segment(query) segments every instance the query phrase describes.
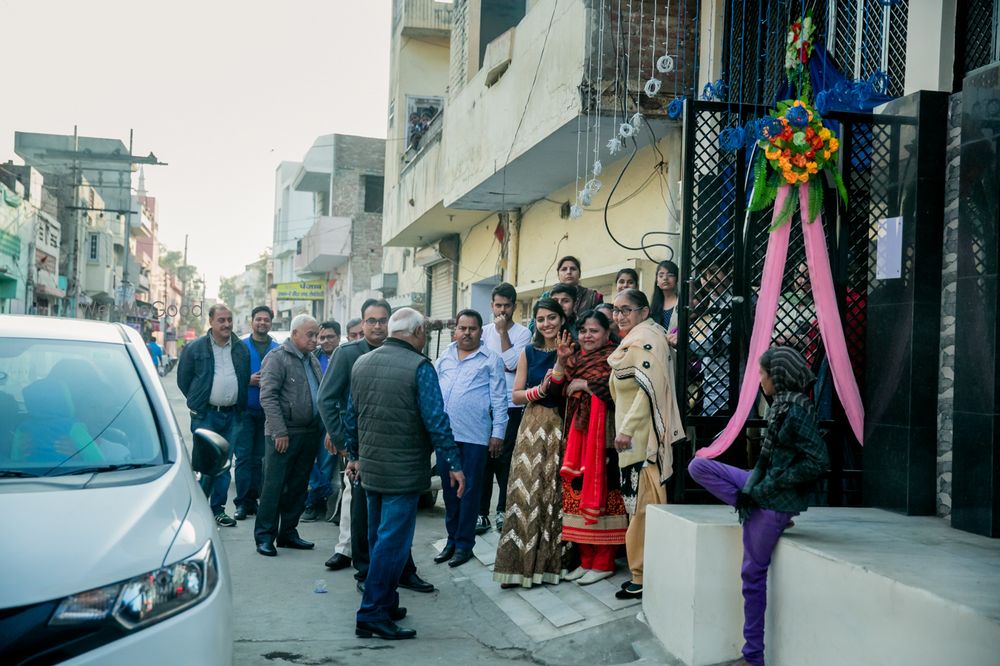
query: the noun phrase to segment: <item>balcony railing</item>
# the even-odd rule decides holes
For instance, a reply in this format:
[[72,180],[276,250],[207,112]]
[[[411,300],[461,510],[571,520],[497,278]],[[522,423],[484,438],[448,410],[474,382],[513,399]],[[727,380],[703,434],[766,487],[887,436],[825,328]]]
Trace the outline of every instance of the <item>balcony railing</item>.
[[352,222],[351,218],[320,216],[299,243],[299,250],[295,258],[294,267],[298,274],[324,274],[346,263],[350,258]]

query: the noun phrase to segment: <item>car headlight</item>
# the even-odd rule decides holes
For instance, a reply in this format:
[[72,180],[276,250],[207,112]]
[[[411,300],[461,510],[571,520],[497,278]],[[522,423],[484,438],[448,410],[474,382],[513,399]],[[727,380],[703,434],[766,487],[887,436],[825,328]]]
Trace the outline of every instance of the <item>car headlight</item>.
[[110,617],[128,631],[162,620],[199,603],[210,595],[218,583],[218,568],[213,546],[210,539],[197,554],[178,562],[143,574],[122,582],[73,595],[64,599],[57,608],[49,624],[62,626],[101,621]]

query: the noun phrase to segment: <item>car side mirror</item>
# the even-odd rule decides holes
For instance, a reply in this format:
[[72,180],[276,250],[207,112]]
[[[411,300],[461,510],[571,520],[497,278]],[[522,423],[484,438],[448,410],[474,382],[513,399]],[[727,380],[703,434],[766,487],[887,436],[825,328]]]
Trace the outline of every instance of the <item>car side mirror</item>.
[[230,443],[223,437],[216,432],[203,428],[194,430],[192,454],[192,468],[203,475],[215,476],[222,472],[228,464],[229,460]]

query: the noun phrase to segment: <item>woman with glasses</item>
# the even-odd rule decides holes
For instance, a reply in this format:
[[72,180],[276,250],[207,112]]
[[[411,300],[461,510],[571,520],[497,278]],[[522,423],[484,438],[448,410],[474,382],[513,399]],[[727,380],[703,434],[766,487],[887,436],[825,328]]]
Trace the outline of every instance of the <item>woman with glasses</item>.
[[610,340],[610,323],[603,313],[595,310],[584,313],[578,320],[578,350],[569,335],[564,333],[557,347],[557,361],[550,381],[567,396],[566,413],[566,443],[562,466],[562,540],[578,544],[581,565],[563,578],[587,586],[612,576],[615,569],[614,557],[617,546],[625,543],[627,517],[620,489],[620,477],[615,442],[614,406],[609,389],[610,369],[607,360],[616,347]]
[[512,396],[514,404],[526,405],[513,451],[507,489],[507,506],[494,567],[494,579],[504,588],[521,586],[527,588],[543,583],[559,583],[563,570],[562,564],[561,523],[562,491],[560,475],[561,447],[563,438],[562,401],[552,383],[552,372],[556,362],[556,348],[565,328],[565,316],[562,306],[550,298],[542,298],[533,307],[534,337],[519,357]]
[[615,403],[615,447],[618,453],[623,499],[630,518],[626,538],[626,549],[632,578],[616,595],[619,599],[641,598],[643,585],[643,555],[646,505],[666,503],[665,484],[672,474],[672,444],[683,438],[683,430],[674,390],[674,352],[667,339],[667,330],[651,319],[648,299],[641,291],[630,289],[617,294],[613,312],[623,339],[607,360],[611,368],[610,390]]
[[668,260],[658,263],[656,274],[656,285],[652,297],[650,309],[650,318],[668,331],[668,341],[671,347],[676,347],[677,341],[678,282],[679,268],[674,262]]

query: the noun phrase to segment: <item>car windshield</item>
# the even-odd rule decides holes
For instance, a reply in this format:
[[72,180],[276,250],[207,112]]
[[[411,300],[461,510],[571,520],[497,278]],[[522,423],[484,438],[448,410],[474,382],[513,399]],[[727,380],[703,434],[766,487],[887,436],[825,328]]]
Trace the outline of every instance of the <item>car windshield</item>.
[[148,399],[124,345],[93,342],[0,338],[0,477],[47,476],[95,472],[162,464],[164,460],[162,445]]

